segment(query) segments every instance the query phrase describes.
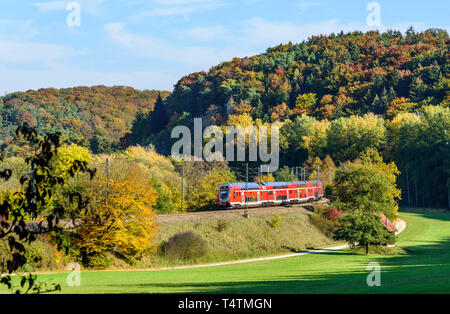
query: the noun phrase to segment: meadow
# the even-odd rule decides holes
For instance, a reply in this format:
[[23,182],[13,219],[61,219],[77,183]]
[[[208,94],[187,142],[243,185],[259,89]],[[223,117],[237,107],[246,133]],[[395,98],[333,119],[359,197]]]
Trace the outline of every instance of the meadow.
[[[401,216],[407,223],[407,228],[399,236],[397,247],[389,254],[372,253],[366,256],[350,249],[339,251],[293,257],[284,259],[214,267],[170,270],[144,271],[90,271],[81,273],[81,285],[77,287],[69,287],[66,283],[67,273],[39,275],[40,280],[61,284],[62,293],[450,293],[450,212],[425,212],[401,212]],[[366,269],[369,262],[378,262],[381,267],[381,287],[368,287],[366,283],[367,275],[371,272]]]

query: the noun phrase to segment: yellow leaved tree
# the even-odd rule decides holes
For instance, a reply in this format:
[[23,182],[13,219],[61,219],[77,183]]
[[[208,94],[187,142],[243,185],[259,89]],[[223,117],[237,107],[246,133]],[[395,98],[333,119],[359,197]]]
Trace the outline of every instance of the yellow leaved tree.
[[220,166],[209,170],[198,178],[195,183],[191,185],[191,189],[186,194],[186,207],[187,211],[201,210],[208,209],[213,209],[217,208],[217,197],[220,184],[236,182],[234,174],[225,167],[220,167]]
[[[101,268],[107,266],[105,252],[112,252],[122,257],[128,262],[132,263],[137,259],[141,258],[143,254],[152,252],[155,246],[153,241],[157,230],[156,215],[152,208],[156,204],[157,192],[152,186],[151,177],[143,175],[139,166],[128,162],[120,175],[110,179],[107,189],[108,193],[103,202],[97,203],[97,208],[93,208],[84,218],[84,223],[77,232],[79,237],[78,246],[83,264],[89,267]],[[106,182],[106,178],[101,173],[95,180],[98,184]]]

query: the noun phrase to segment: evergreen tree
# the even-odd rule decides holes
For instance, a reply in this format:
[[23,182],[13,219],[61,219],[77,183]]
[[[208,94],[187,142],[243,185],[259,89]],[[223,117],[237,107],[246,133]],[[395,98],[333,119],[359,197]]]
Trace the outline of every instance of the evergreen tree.
[[388,93],[387,94],[387,102],[389,103],[397,97],[397,95],[393,87],[391,86]]
[[376,94],[373,100],[372,105],[371,104],[372,109],[371,111],[377,114],[379,114],[383,112],[384,111],[383,100],[377,95]]
[[253,120],[259,119],[263,120],[264,114],[264,106],[259,97],[254,108],[251,113]]
[[349,46],[349,52],[351,56],[352,61],[357,61],[359,59],[360,51],[359,47],[353,42],[351,42]]
[[127,145],[134,145],[138,144],[140,139],[142,138],[144,129],[145,129],[145,125],[147,121],[146,119],[146,115],[139,109],[137,112],[136,116],[131,128],[131,132],[126,137]]
[[410,92],[410,97],[413,101],[418,102],[423,99],[426,87],[425,86],[422,79],[420,77],[416,77],[411,83],[410,85],[410,89],[409,94]]
[[150,117],[150,131],[153,135],[158,133],[165,128],[169,121],[169,118],[166,111],[165,105],[160,95],[161,94],[159,94],[153,111],[151,112]]

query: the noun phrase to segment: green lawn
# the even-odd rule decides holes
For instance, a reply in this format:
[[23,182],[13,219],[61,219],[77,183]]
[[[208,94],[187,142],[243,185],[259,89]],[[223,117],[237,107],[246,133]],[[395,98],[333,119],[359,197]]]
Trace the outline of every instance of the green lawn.
[[[118,272],[106,271],[81,273],[81,287],[68,287],[65,282],[67,274],[40,275],[41,279],[61,283],[63,293],[450,293],[450,213],[401,213],[401,217],[407,221],[407,228],[399,237],[397,245],[405,251],[400,255],[382,256],[378,255],[370,256],[358,255],[349,250],[295,257],[277,260],[224,266],[189,269],[141,272],[135,271]],[[381,287],[368,287],[365,282],[369,271],[365,269],[369,262],[378,262],[381,266]]]

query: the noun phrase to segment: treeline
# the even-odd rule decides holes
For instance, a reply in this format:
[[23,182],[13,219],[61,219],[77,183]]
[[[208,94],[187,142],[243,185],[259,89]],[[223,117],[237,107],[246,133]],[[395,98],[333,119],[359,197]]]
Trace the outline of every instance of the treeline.
[[400,171],[397,183],[402,191],[402,204],[426,207],[434,206],[450,208],[450,108],[445,108],[438,106],[428,106],[415,113],[400,113],[391,120],[387,120],[370,113],[363,116],[352,116],[331,121],[325,120],[319,120],[305,115],[285,123],[280,130],[282,148],[280,158],[282,164],[296,165],[302,163],[307,156],[317,156],[321,158],[329,155],[336,164],[341,164],[355,159],[368,148],[375,149],[381,153],[385,161],[395,163]]
[[[320,179],[326,184],[332,185],[336,166],[340,167],[347,162],[357,160],[368,148],[379,152],[386,162],[394,162],[400,171],[396,182],[401,191],[401,204],[425,207],[450,207],[450,107],[426,106],[414,112],[399,113],[391,119],[370,113],[361,116],[354,115],[333,120],[320,119],[304,114],[291,119],[264,124],[260,119],[253,120],[250,113],[230,114],[222,126],[216,126],[225,134],[225,125],[249,127],[274,126],[280,127],[280,150],[279,161],[281,169],[271,176],[265,176],[264,180],[256,176],[256,172],[261,163],[249,162],[250,169],[249,180],[269,181],[289,181],[298,177],[298,173],[293,173],[294,167],[303,166],[309,170],[308,179],[316,179],[318,166]],[[229,165],[238,173],[237,180],[244,180],[245,166],[244,162],[230,162]],[[209,180],[207,184],[211,185],[214,180]],[[205,144],[213,139],[203,140]]]
[[[137,117],[134,128],[123,143],[127,145],[154,143],[160,152],[167,154],[171,145],[170,132],[174,125],[192,125],[194,117],[202,117],[205,124],[224,125],[231,114],[249,113],[253,120],[260,120],[264,123],[293,119],[304,114],[320,119],[334,120],[343,117],[372,113],[391,119],[399,113],[417,111],[425,106],[434,105],[449,106],[449,36],[445,30],[433,29],[418,33],[411,28],[404,34],[398,31],[389,31],[382,33],[375,31],[332,34],[328,36],[314,36],[302,43],[281,45],[269,49],[264,54],[243,58],[235,58],[231,61],[222,63],[205,72],[192,73],[180,79],[175,86],[172,94],[161,105],[155,120],[150,115]],[[157,123],[157,127],[145,128],[141,125]]]
[[[35,216],[24,214],[24,220],[36,219],[40,220],[57,213],[59,218],[74,218],[82,220],[81,227],[55,234],[51,233],[50,238],[41,239],[40,245],[63,244],[65,248],[62,256],[65,260],[80,262],[83,266],[93,268],[106,268],[111,260],[112,252],[131,265],[144,256],[149,256],[156,249],[154,239],[158,228],[156,214],[171,213],[215,208],[217,203],[217,188],[220,184],[236,181],[234,175],[228,168],[226,163],[187,162],[183,165],[172,161],[170,157],[160,155],[151,149],[138,146],[130,147],[120,153],[92,155],[87,148],[74,144],[63,144],[52,157],[46,168],[46,173],[65,180],[62,184],[53,187],[51,193],[45,194],[46,202],[39,209]],[[12,156],[0,160],[1,175],[8,176],[8,180],[0,180],[0,204],[2,209],[0,220],[13,221],[16,214],[21,211],[21,198],[25,190],[23,177],[30,177],[31,167],[26,163],[35,150],[31,149],[23,156]],[[95,176],[73,170],[73,163],[86,163],[89,169],[95,169]],[[37,262],[31,265],[55,264],[55,258],[47,254],[44,262]],[[0,258],[6,256],[8,252],[6,247],[0,244]],[[181,167],[184,167],[184,195],[182,203],[182,182]],[[80,202],[71,202],[74,198],[82,200],[83,210],[79,209]],[[4,204],[13,204],[10,208],[5,210]]]
[[170,93],[163,91],[147,90],[141,91],[128,87],[116,86],[112,87],[98,86],[91,87],[79,87],[60,89],[51,88],[11,93],[0,98],[0,145],[4,148],[8,146],[11,154],[15,153],[20,148],[12,143],[17,126],[26,123],[35,128],[40,135],[49,132],[61,132],[63,140],[90,148],[94,153],[105,152],[110,152],[118,148],[119,139],[130,131],[133,121],[138,113],[145,114],[153,108],[159,94],[163,99]]
[[420,206],[449,206],[448,195],[448,133],[449,81],[449,36],[445,30],[433,29],[418,33],[411,28],[404,34],[395,30],[382,33],[376,31],[333,34],[329,36],[314,36],[302,43],[282,45],[268,49],[266,53],[248,58],[237,58],[214,67],[210,71],[193,73],[180,79],[176,85],[172,94],[158,105],[162,109],[135,120],[132,132],[126,136],[126,145],[140,145],[154,144],[160,153],[169,154],[174,140],[170,139],[170,132],[175,125],[186,125],[192,127],[194,117],[202,117],[204,126],[213,124],[222,127],[229,125],[281,125],[281,165],[295,166],[303,164],[309,157],[324,157],[329,155],[336,164],[355,159],[367,148],[378,149],[386,161],[394,161],[400,169],[399,184],[402,190],[402,203]]
[[[449,36],[445,30],[432,29],[419,33],[410,28],[405,34],[395,31],[380,33],[375,31],[332,34],[328,36],[314,36],[299,44],[287,44],[268,49],[266,53],[248,58],[237,58],[213,67],[207,72],[193,73],[180,79],[171,93],[152,91],[138,91],[131,88],[98,86],[56,90],[50,89],[9,94],[0,99],[1,123],[0,139],[7,155],[26,155],[26,148],[13,142],[15,127],[25,122],[36,127],[40,134],[53,131],[61,131],[65,141],[87,147],[94,153],[124,152],[130,146],[154,146],[158,154],[169,155],[175,139],[171,139],[171,130],[178,125],[192,126],[194,117],[202,117],[203,127],[214,125],[223,129],[227,125],[281,126],[280,166],[299,166],[316,157],[323,160],[328,156],[337,165],[356,158],[367,148],[377,149],[386,161],[395,161],[401,173],[397,181],[402,191],[402,203],[420,206],[448,206],[449,172],[448,123],[449,97]],[[231,164],[232,167],[240,167],[243,171],[242,164]],[[181,170],[174,164],[178,175]]]
[[390,31],[383,33],[373,31],[365,33],[357,32],[333,34],[329,36],[313,36],[308,40],[298,44],[287,44],[268,49],[266,53],[248,58],[237,58],[214,67],[210,71],[193,73],[179,80],[167,102],[167,113],[173,119],[186,113],[194,117],[206,117],[219,124],[234,107],[250,106],[253,119],[261,119],[266,122],[287,118],[304,113],[320,118],[334,119],[345,116],[362,115],[369,112],[391,116],[403,111],[413,111],[424,105],[436,105],[445,100],[448,89],[449,61],[448,45],[450,40],[445,30],[432,29],[417,34],[411,27],[405,34],[397,31]]

